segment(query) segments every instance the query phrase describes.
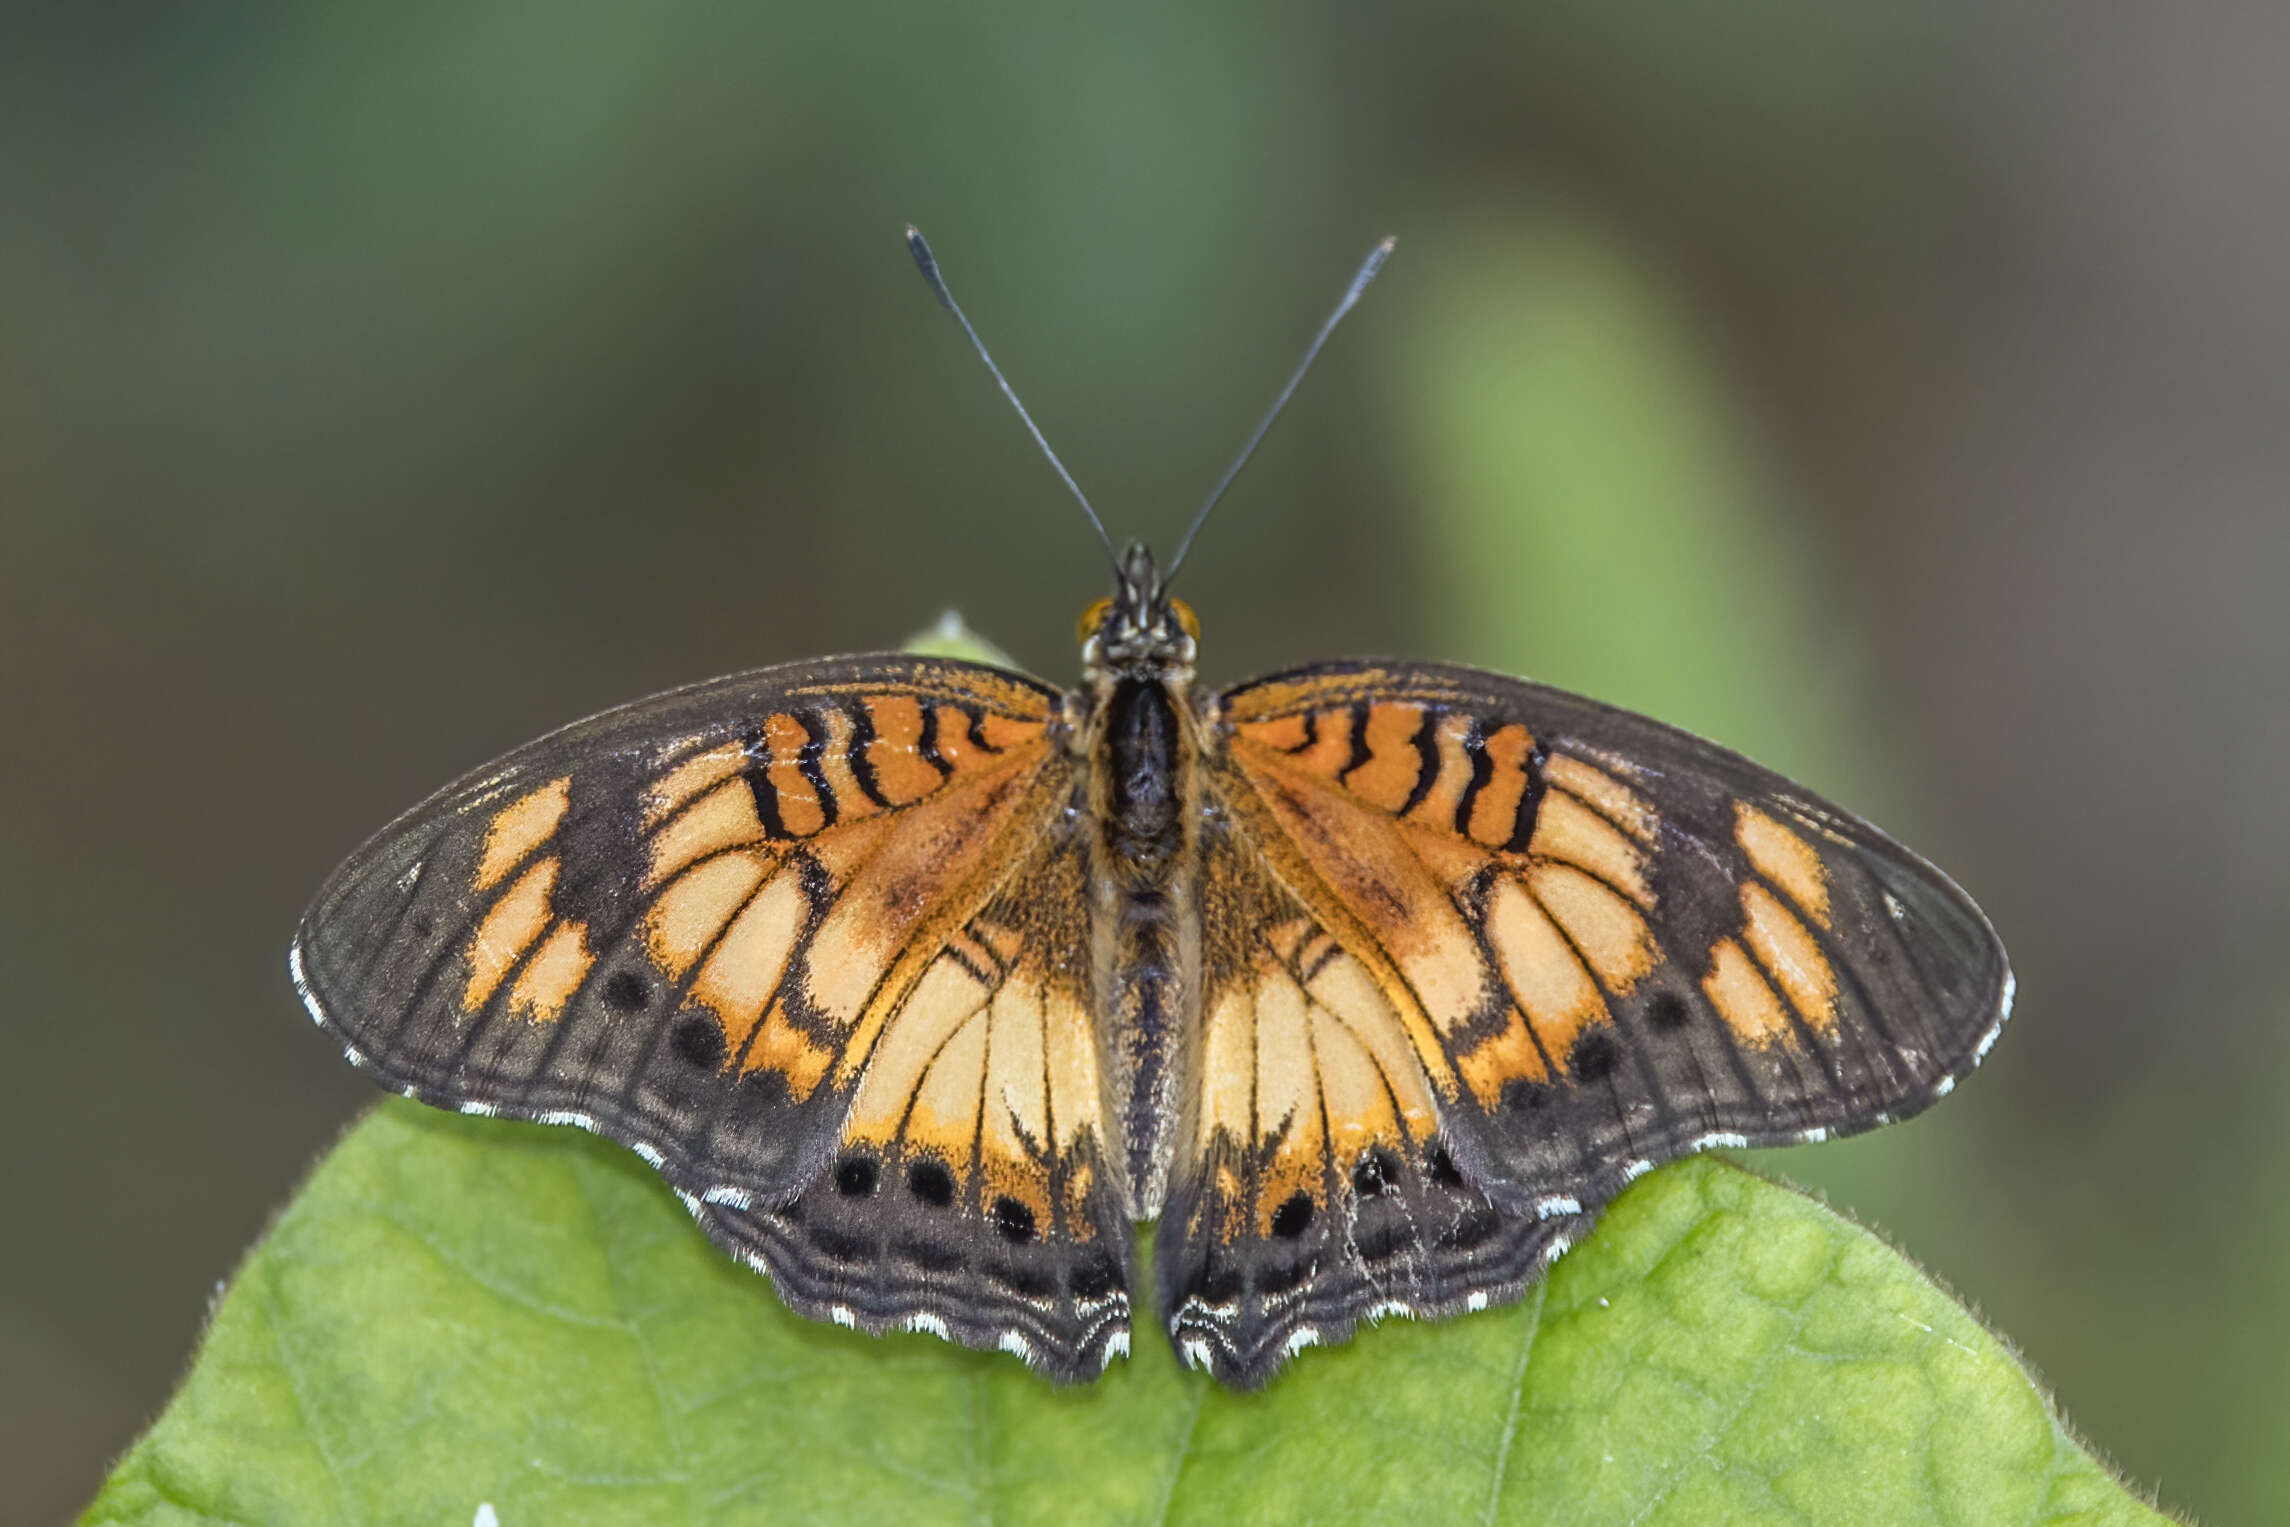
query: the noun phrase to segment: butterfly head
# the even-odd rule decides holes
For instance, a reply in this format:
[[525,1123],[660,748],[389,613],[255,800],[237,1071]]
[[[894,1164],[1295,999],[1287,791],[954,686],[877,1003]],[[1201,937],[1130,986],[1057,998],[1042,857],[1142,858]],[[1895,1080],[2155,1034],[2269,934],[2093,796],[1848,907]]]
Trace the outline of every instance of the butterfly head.
[[1093,681],[1101,677],[1164,678],[1191,673],[1197,656],[1198,622],[1189,605],[1168,595],[1151,552],[1142,542],[1132,542],[1118,565],[1115,594],[1094,602],[1083,614],[1078,627],[1085,673]]

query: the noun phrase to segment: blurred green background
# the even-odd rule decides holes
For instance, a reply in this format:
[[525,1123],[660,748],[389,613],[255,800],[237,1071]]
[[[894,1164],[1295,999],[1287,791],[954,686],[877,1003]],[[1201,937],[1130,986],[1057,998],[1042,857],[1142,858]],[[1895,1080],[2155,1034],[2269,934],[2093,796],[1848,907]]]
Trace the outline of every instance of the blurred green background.
[[1327,654],[1408,653],[1517,670],[1655,712],[1739,747],[1884,822],[1978,895],[2015,951],[2022,1004],[1986,1071],[1933,1115],[1871,1138],[1762,1158],[1875,1223],[2017,1343],[2088,1438],[2170,1506],[2221,1522],[2289,1517],[2290,983],[2279,958],[2290,897],[2290,303],[2290,31],[2276,6],[1992,8],[1895,0],[1674,8],[1069,6],[971,21],[935,5],[643,7],[555,2],[375,8],[9,8],[0,47],[0,1128],[9,1252],[0,1274],[0,1515],[63,1517],[169,1393],[215,1285],[370,1090],[303,1021],[282,962],[302,901],[360,838],[452,775],[564,720],[673,683],[770,661],[892,645],[951,605],[1045,676],[1072,676],[1071,618],[1106,582],[1088,532],[906,260],[901,225],[920,223],[1011,377],[1114,526],[1169,544],[1376,235],[1401,249],[1208,533],[1186,575],[1214,681]]

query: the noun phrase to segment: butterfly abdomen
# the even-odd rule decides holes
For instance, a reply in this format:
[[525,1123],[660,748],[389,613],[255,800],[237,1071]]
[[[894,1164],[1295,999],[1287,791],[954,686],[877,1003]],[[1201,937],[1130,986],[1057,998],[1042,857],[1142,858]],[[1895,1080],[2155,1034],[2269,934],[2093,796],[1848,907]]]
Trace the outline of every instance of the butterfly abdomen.
[[1089,730],[1092,807],[1097,826],[1093,945],[1101,1003],[1098,1020],[1108,1119],[1120,1136],[1115,1153],[1123,1168],[1129,1212],[1138,1220],[1158,1215],[1193,1066],[1189,1004],[1197,987],[1199,948],[1193,869],[1198,770],[1188,728],[1194,723],[1182,697],[1160,679],[1123,677],[1103,685]]

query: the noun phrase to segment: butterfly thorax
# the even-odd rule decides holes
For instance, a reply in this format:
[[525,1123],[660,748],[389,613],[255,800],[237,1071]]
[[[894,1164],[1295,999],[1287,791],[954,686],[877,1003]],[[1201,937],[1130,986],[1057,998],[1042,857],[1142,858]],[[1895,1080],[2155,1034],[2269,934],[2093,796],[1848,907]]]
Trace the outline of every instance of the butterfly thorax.
[[1084,614],[1082,628],[1088,719],[1082,733],[1088,766],[1093,898],[1092,962],[1107,1110],[1130,1213],[1141,1220],[1159,1213],[1195,1058],[1200,950],[1195,864],[1201,788],[1197,726],[1191,695],[1196,630],[1189,610],[1166,596],[1146,548],[1132,544],[1115,595]]

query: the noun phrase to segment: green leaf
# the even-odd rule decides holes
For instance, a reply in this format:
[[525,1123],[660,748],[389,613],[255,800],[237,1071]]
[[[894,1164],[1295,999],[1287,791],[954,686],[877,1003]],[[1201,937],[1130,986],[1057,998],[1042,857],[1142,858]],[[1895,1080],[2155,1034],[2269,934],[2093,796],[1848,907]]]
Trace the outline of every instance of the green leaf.
[[903,647],[903,651],[920,656],[956,659],[1014,669],[1018,667],[1014,659],[969,626],[957,611],[948,609],[934,625],[914,635]]
[[657,1176],[626,1151],[574,1131],[460,1117],[387,1100],[324,1162],[229,1288],[184,1388],[88,1511],[88,1523],[474,1521],[487,1503],[503,1527],[545,1523],[1248,1521],[2116,1523],[2159,1520],[2121,1491],[2064,1430],[2000,1344],[1881,1242],[1804,1197],[1711,1158],[1652,1173],[1522,1304],[1438,1325],[1388,1324],[1337,1350],[1310,1353],[1258,1395],[1231,1394],[1181,1370],[1152,1328],[1100,1383],[1060,1390],[1004,1356],[961,1351],[920,1335],[878,1339],[801,1320],[703,1239]]
[[[2124,1523],[2161,1521],[2084,1453],[2000,1343],[1882,1242],[1800,1194],[1708,1157],[1651,1173],[1519,1305],[1437,1325],[1387,1324],[1338,1349],[1310,1352],[1260,1394],[1233,1395],[1181,1370],[1148,1318],[1130,1359],[1093,1386],[1057,1390],[1003,1355],[963,1352],[921,1335],[876,1339],[798,1319],[698,1233],[657,1176],[625,1151],[570,1130],[461,1118],[393,1100],[382,1105],[324,1162],[225,1295],[186,1385],[90,1508],[89,1523],[382,1521],[538,1523],[961,1522],[1850,1523]],[[1467,578],[1449,607],[1508,613],[1457,640],[1483,662],[1511,643],[1577,633],[1576,647],[1545,648],[1556,677],[1587,681],[1616,628],[1635,635],[1610,676],[1628,699],[1687,637],[1751,672],[1784,664],[1788,639],[1694,603],[1698,579],[1728,580],[1749,494],[1676,421],[1698,405],[1671,365],[1594,370],[1611,330],[1661,355],[1604,261],[1560,252],[1529,283],[1563,327],[1526,334],[1461,321],[1424,328],[1467,362],[1431,413],[1460,431],[1434,455],[1460,474],[1433,497],[1454,517],[1433,531],[1472,579],[1495,579],[1539,555],[1574,606],[1523,605]],[[910,650],[1006,663],[955,620]],[[1469,397],[1553,373],[1574,382],[1470,414]],[[1762,553],[1754,566],[1784,600],[1804,581]],[[1507,282],[1518,261],[1486,258],[1457,278]],[[1500,486],[1534,481],[1549,489],[1529,514]],[[1552,372],[1521,372],[1511,356],[1556,353]],[[1642,618],[1599,624],[1632,596]],[[1811,726],[1805,752],[1839,729]]]

